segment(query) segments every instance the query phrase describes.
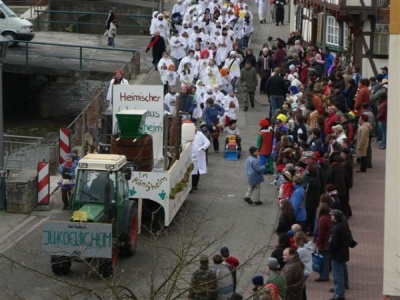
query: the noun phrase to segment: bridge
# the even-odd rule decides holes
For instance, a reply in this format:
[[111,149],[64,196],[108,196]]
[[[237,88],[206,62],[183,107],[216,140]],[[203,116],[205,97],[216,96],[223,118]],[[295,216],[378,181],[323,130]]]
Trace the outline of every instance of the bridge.
[[132,77],[141,74],[141,68],[145,73],[151,66],[151,55],[145,53],[145,49],[151,37],[147,36],[138,36],[120,35],[116,37],[116,47],[114,48],[107,46],[107,37],[101,34],[82,34],[62,32],[36,32],[34,40],[30,42],[21,42],[15,47],[9,48],[3,67],[3,71],[7,72],[25,74],[39,74],[51,76],[79,77],[89,79],[98,79],[103,80],[105,75],[110,79],[110,73],[128,64],[128,72]]
[[[27,6],[25,12],[20,15],[34,23],[35,37],[31,42],[20,41],[17,47],[9,48],[2,71],[29,75],[34,74],[39,75],[73,77],[97,80],[109,79],[110,72],[123,67],[128,78],[133,78],[143,71],[146,72],[151,66],[151,55],[144,52],[149,40],[148,29],[150,24],[151,12],[155,9],[163,7],[163,0],[160,4],[157,0],[143,1],[135,1],[134,5],[130,1],[118,0],[112,5],[118,5],[117,18],[121,20],[116,39],[116,48],[107,46],[107,37],[102,35],[104,31],[104,21],[107,16],[110,3],[104,2],[97,2],[82,4],[78,1],[74,11],[62,10],[64,3],[60,2],[48,4],[46,0],[40,0],[35,5]],[[11,7],[17,11],[22,11],[24,7]]]

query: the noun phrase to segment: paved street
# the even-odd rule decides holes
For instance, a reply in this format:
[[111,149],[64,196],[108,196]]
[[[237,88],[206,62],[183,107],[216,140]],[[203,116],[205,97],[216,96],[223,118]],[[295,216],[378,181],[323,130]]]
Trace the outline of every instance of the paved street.
[[[116,284],[124,284],[128,286],[143,299],[148,299],[149,282],[153,267],[156,266],[155,281],[160,282],[174,264],[174,256],[168,251],[158,247],[176,247],[192,238],[192,228],[197,229],[195,236],[196,240],[211,241],[220,235],[224,236],[207,247],[204,242],[192,247],[193,252],[205,247],[204,253],[212,256],[222,246],[228,246],[234,256],[238,257],[243,264],[248,259],[248,263],[238,271],[238,291],[246,296],[251,295],[251,278],[256,274],[264,274],[266,260],[276,243],[277,238],[273,232],[278,216],[278,208],[274,200],[276,192],[275,187],[269,184],[273,178],[268,174],[262,188],[263,206],[249,206],[243,199],[247,184],[244,172],[244,161],[248,154],[247,149],[256,142],[259,119],[265,117],[269,109],[266,97],[257,93],[256,98],[256,107],[246,112],[240,111],[238,115],[238,124],[241,134],[244,152],[240,161],[225,161],[221,153],[217,154],[210,150],[208,174],[201,177],[198,190],[191,194],[181,212],[182,218],[177,218],[175,223],[155,239],[146,232],[140,237],[137,252],[133,258],[120,260],[118,275],[111,281]],[[50,256],[41,252],[41,223],[48,218],[52,220],[66,220],[70,217],[68,212],[60,210],[61,202],[57,194],[54,209],[49,212],[35,212],[31,216],[0,213],[0,253],[31,269],[26,270],[4,258],[0,258],[0,275],[3,279],[0,285],[0,299],[50,299],[63,298],[80,290],[69,284],[78,284],[94,290],[104,287],[104,283],[90,274],[90,268],[81,264],[74,264],[70,276],[57,277],[58,281],[51,280]],[[354,215],[349,222],[358,246],[351,250],[351,260],[348,265],[350,280],[350,289],[346,295],[346,299],[380,299],[382,292],[383,235],[384,175],[385,151],[377,150],[377,144],[373,144],[373,168],[362,174],[355,174],[354,188],[351,192],[351,203]],[[256,54],[269,36],[287,38],[289,31],[289,25],[277,27],[273,24],[258,24],[255,4],[251,3],[251,9],[255,15],[256,32],[252,37],[251,46]],[[333,280],[326,283],[315,283],[316,274],[312,274],[307,287],[308,299],[314,300],[329,299],[332,295],[328,290],[333,284]],[[143,65],[142,72],[146,66],[151,71],[138,78],[134,84],[158,85],[160,82],[158,73],[151,70],[151,55],[142,52]],[[183,279],[188,279],[194,265],[182,274]],[[91,299],[95,296],[76,295],[73,299]],[[137,40],[137,46],[143,48],[145,37]],[[240,102],[243,107],[242,95],[239,94]],[[57,179],[52,177],[53,187]]]

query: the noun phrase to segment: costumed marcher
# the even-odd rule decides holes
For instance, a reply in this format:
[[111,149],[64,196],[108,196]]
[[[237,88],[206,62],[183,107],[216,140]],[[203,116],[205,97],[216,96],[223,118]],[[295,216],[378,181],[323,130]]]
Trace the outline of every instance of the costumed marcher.
[[206,107],[203,112],[204,121],[206,122],[209,130],[213,139],[213,144],[214,150],[217,154],[219,151],[219,133],[221,128],[220,123],[220,118],[224,115],[225,111],[223,107],[220,105],[215,103],[214,99],[211,97],[206,100]]
[[113,79],[111,79],[108,89],[106,100],[110,101],[108,103],[107,111],[112,111],[113,109],[113,86],[116,85],[120,84],[121,85],[129,85],[129,81],[123,78],[124,75],[122,71],[120,70],[116,70],[114,73],[114,75]]
[[222,103],[223,106],[225,110],[224,125],[228,127],[230,120],[237,120],[237,113],[239,109],[239,102],[232,89],[231,89],[228,94],[223,98]]
[[275,1],[276,10],[275,15],[276,26],[280,26],[279,25],[280,22],[282,26],[284,23],[284,19],[285,11],[284,7],[286,4],[286,0],[277,0],[279,1]]
[[192,161],[194,165],[192,173],[192,190],[196,190],[200,179],[200,174],[206,174],[207,172],[206,151],[211,144],[207,137],[200,131],[199,132],[196,127],[195,137],[192,143]]
[[266,18],[267,13],[269,4],[269,0],[256,0],[256,4],[258,1],[258,13],[260,24],[265,24],[267,23]]
[[164,52],[166,51],[166,48],[165,39],[161,36],[159,31],[155,31],[154,34],[146,48],[146,53],[148,53],[152,48],[152,58],[153,56],[152,64],[154,65],[155,69],[156,71],[158,63],[162,57]]
[[157,15],[157,19],[153,22],[152,21],[150,29],[150,33],[152,36],[156,35],[156,32],[159,32],[159,35],[164,38],[162,39],[167,39],[170,33],[170,31],[169,24],[167,20],[165,20],[164,15],[160,13],[160,14]]

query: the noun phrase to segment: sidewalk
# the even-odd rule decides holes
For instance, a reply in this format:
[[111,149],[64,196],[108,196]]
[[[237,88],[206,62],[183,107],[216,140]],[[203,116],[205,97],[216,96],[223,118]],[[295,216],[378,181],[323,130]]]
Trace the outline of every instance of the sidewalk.
[[[368,169],[366,173],[357,173],[355,172],[359,167],[358,163],[354,165],[354,181],[353,188],[350,192],[350,204],[352,208],[353,216],[349,220],[349,225],[354,238],[358,243],[357,247],[350,250],[350,260],[348,263],[349,281],[350,289],[346,291],[346,300],[369,299],[382,299],[383,279],[383,240],[384,218],[384,207],[385,169],[386,151],[379,149],[377,143],[373,142],[372,146],[373,150],[372,158],[373,162],[373,168]],[[315,282],[314,280],[319,276],[314,271],[307,283],[307,289],[308,299],[330,299],[333,294],[328,290],[333,287],[333,277],[331,273],[329,282]]]
[[[355,173],[359,167],[358,163],[354,165],[354,185],[351,191],[350,200],[353,213],[353,217],[349,219],[349,224],[355,239],[358,243],[357,247],[351,250],[348,266],[350,289],[346,291],[346,299],[354,300],[361,299],[382,299],[383,279],[383,245],[385,169],[386,152],[378,149],[378,143],[373,143],[373,168],[364,173]],[[259,24],[256,4],[252,3],[250,9],[254,15],[254,23],[255,31],[252,36],[250,48],[254,49],[253,53],[258,55],[258,51],[262,49],[262,44],[266,42],[269,36],[275,38],[280,37],[285,40],[289,37],[290,29],[288,25],[277,26],[273,23]],[[318,275],[314,272],[310,277],[307,284],[307,295],[309,300],[329,299],[334,295],[328,291],[333,285],[333,278],[331,274],[329,282],[314,282]],[[260,95],[257,91],[255,100],[262,106],[269,106],[265,95]],[[261,263],[258,274],[265,274],[266,263]],[[247,289],[243,296],[251,296],[251,290]],[[277,240],[272,242],[270,247],[275,247]]]

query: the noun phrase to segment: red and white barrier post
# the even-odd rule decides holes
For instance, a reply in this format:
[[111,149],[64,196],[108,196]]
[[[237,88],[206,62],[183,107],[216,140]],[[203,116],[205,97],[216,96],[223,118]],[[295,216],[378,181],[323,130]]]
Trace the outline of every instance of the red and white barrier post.
[[70,130],[65,128],[61,128],[60,130],[59,137],[59,152],[60,154],[59,159],[59,163],[61,164],[65,162],[67,154],[71,152],[71,147],[70,138],[71,132]]
[[50,195],[50,180],[49,163],[47,162],[39,162],[38,165],[38,205],[49,205]]

